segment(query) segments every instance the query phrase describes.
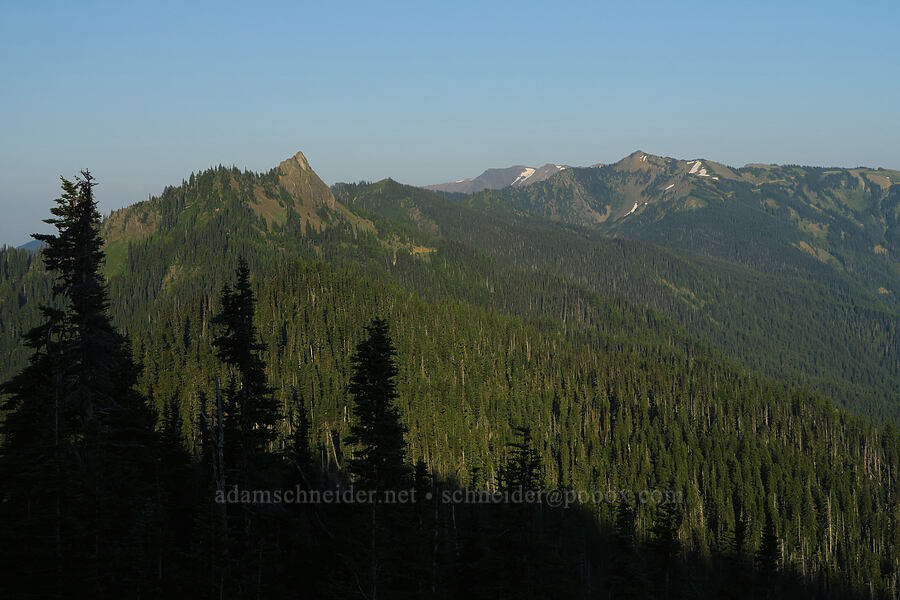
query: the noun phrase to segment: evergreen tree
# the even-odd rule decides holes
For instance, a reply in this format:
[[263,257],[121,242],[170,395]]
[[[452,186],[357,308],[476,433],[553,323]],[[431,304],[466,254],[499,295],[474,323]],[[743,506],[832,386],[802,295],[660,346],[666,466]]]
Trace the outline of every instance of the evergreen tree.
[[406,444],[404,437],[407,428],[401,423],[398,409],[395,404],[397,398],[396,377],[398,372],[395,360],[396,351],[389,336],[387,322],[375,318],[366,329],[368,337],[357,345],[355,354],[350,358],[353,370],[348,390],[353,399],[353,413],[355,420],[347,443],[358,446],[348,470],[356,477],[360,486],[373,490],[396,489],[408,483],[409,467],[405,462]]
[[541,488],[541,455],[534,447],[531,428],[526,426],[518,426],[513,429],[517,439],[508,445],[510,455],[506,463],[499,467],[499,483],[501,488],[509,491],[518,490],[523,491],[528,490],[535,491]]
[[763,530],[760,548],[757,552],[755,557],[759,575],[759,579],[766,598],[777,597],[776,589],[780,570],[780,544],[771,513],[767,509],[765,525]]
[[567,574],[559,560],[552,540],[555,532],[552,528],[546,528],[547,511],[534,494],[542,489],[542,475],[541,456],[535,447],[531,427],[517,425],[514,429],[515,440],[507,444],[509,454],[505,462],[498,467],[498,483],[500,490],[508,493],[508,501],[491,507],[492,522],[488,527],[488,541],[492,549],[487,567],[497,598],[543,598],[556,594],[567,596],[566,586]]
[[682,593],[682,576],[680,560],[681,546],[678,533],[683,517],[680,504],[675,502],[665,502],[657,505],[652,531],[653,536],[649,546],[652,558],[654,595],[662,600],[669,600],[681,597]]
[[0,547],[0,571],[5,585],[14,590],[29,590],[37,596],[60,597],[81,566],[76,558],[77,546],[75,539],[79,524],[71,509],[79,493],[76,477],[78,470],[76,456],[69,447],[72,425],[70,412],[63,406],[63,367],[59,357],[60,343],[56,325],[61,319],[61,312],[45,308],[46,323],[31,330],[25,337],[26,344],[35,350],[28,365],[20,374],[3,385],[2,392],[9,395],[3,406],[6,416],[2,425],[3,444],[0,448]]
[[265,363],[261,356],[266,347],[259,340],[254,320],[256,299],[251,288],[249,266],[241,256],[236,271],[236,282],[233,287],[225,283],[221,293],[221,312],[211,320],[218,330],[213,342],[218,358],[233,370],[225,394],[228,410],[225,418],[228,425],[225,436],[226,457],[231,459],[230,470],[236,471],[239,482],[246,483],[247,479],[260,474],[260,470],[266,462],[267,454],[276,438],[279,409],[265,374]]
[[738,600],[748,597],[752,591],[750,567],[750,561],[747,555],[747,549],[749,524],[743,507],[737,502],[734,529],[728,544],[720,593],[723,598]]
[[158,485],[156,503],[159,509],[155,516],[156,538],[154,556],[164,593],[174,593],[183,588],[194,575],[184,560],[191,550],[192,536],[195,532],[196,506],[193,472],[191,468],[191,458],[184,445],[181,420],[176,406],[170,402],[165,405],[162,415],[158,456]]
[[613,542],[610,569],[610,597],[614,599],[643,598],[647,597],[646,583],[637,550],[635,538],[635,511],[631,504],[623,499],[617,506],[613,534]]
[[[211,320],[216,330],[213,342],[217,357],[229,368],[228,382],[224,391],[216,390],[216,419],[206,417],[210,424],[215,423],[216,448],[210,450],[215,462],[218,454],[218,468],[213,472],[218,478],[217,489],[235,485],[241,490],[266,489],[278,483],[280,465],[272,451],[276,439],[280,411],[265,373],[266,364],[262,357],[265,347],[259,340],[255,323],[256,299],[251,287],[249,266],[243,257],[239,257],[235,285],[225,284],[220,295],[221,311]],[[275,583],[269,564],[262,557],[272,549],[279,533],[277,520],[265,506],[242,503],[226,507],[224,523],[208,530],[208,546],[217,548],[217,560],[225,569],[219,573],[219,591],[230,589],[234,595],[258,595]]]
[[294,464],[295,468],[300,469],[305,484],[310,485],[314,460],[310,445],[311,427],[305,403],[295,387],[291,390],[291,425],[292,429],[289,444],[288,452],[289,458]]
[[369,596],[406,597],[418,588],[417,582],[409,578],[407,553],[414,530],[415,511],[408,505],[379,505],[381,492],[406,488],[411,482],[411,471],[405,460],[406,454],[405,429],[395,404],[397,397],[396,383],[397,369],[395,358],[396,351],[390,338],[386,321],[376,318],[366,328],[367,338],[359,342],[351,359],[352,373],[348,388],[353,401],[353,422],[347,442],[357,447],[348,467],[358,486],[378,492],[379,496],[370,504],[367,518],[361,526],[368,530],[365,539],[370,543],[366,549],[367,563],[363,568],[368,571]]
[[26,563],[15,567],[15,577],[37,593],[64,594],[72,584],[97,596],[108,596],[145,586],[142,560],[150,533],[145,516],[155,511],[148,473],[152,473],[155,443],[152,414],[134,387],[138,373],[125,338],[115,330],[106,311],[109,305],[105,280],[101,271],[104,258],[93,189],[97,183],[87,170],[73,181],[62,178],[62,192],[51,212],[55,217],[45,220],[57,229],[57,234],[37,234],[33,237],[45,243],[43,258],[46,270],[54,276],[53,295],[55,306],[41,308],[45,321],[27,334],[26,343],[35,350],[27,367],[1,388],[8,397],[2,408],[10,413],[3,426],[4,443],[0,457],[0,474],[4,483],[2,507],[4,523],[15,523],[14,531],[4,542],[3,559],[19,534],[21,546],[31,546],[31,539],[39,540]]

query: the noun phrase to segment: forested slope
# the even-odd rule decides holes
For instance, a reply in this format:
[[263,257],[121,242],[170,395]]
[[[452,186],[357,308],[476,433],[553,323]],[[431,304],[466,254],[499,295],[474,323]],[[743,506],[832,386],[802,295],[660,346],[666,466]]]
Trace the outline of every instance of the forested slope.
[[[129,336],[143,371],[138,387],[162,415],[175,410],[183,443],[196,458],[204,454],[203,409],[229,374],[212,347],[221,288],[242,255],[249,261],[266,377],[284,414],[291,412],[293,387],[308,404],[313,449],[322,473],[337,473],[354,448],[346,443],[353,412],[345,389],[351,373],[349,359],[365,325],[377,316],[388,320],[397,350],[399,410],[406,427],[409,463],[420,461],[442,481],[496,487],[499,466],[509,459],[515,426],[530,426],[539,459],[541,487],[601,491],[669,489],[683,493],[683,521],[675,528],[679,547],[699,561],[721,561],[744,525],[750,554],[762,546],[767,518],[779,535],[780,564],[817,590],[856,592],[869,582],[885,597],[897,586],[900,531],[898,508],[898,438],[893,425],[882,428],[833,405],[827,391],[883,417],[891,415],[897,324],[850,293],[802,279],[806,288],[784,287],[785,280],[715,259],[685,257],[642,242],[614,239],[457,203],[390,182],[336,187],[336,197],[313,180],[304,159],[262,175],[221,168],[204,172],[105,222],[113,320]],[[16,337],[35,323],[37,305],[49,300],[49,280],[34,255],[6,248],[0,257],[6,290],[0,313],[9,372],[18,369],[27,354],[16,346]],[[635,520],[638,540],[654,540],[655,506],[639,506]],[[614,502],[586,507],[609,527],[617,517]],[[696,587],[709,593],[719,582],[695,572]],[[848,369],[833,378],[824,374],[843,359]],[[881,345],[882,360],[872,360],[872,346]],[[291,426],[281,421],[279,433],[287,437]]]
[[[900,333],[897,306],[797,250],[782,259],[783,269],[760,269],[735,261],[699,254],[679,254],[636,240],[613,238],[581,227],[567,227],[509,213],[507,207],[476,203],[487,197],[473,198],[466,205],[388,180],[370,185],[336,186],[338,197],[388,231],[395,231],[422,244],[449,246],[435,257],[466,248],[486,256],[482,262],[499,270],[511,268],[534,274],[549,274],[574,283],[614,303],[650,307],[716,350],[773,376],[814,387],[839,402],[878,421],[900,416],[896,390],[900,388]],[[700,235],[721,235],[721,225],[710,219],[689,230]]]

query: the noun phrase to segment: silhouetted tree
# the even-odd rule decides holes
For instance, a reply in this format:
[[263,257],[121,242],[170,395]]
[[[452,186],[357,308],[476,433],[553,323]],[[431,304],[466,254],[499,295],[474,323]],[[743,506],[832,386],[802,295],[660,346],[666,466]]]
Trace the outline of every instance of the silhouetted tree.
[[623,499],[617,504],[613,535],[612,555],[610,563],[610,597],[616,600],[634,598],[643,598],[647,597],[646,583],[637,550],[635,538],[635,512],[631,504]]
[[311,428],[305,403],[295,387],[291,389],[291,433],[288,450],[290,460],[294,462],[295,468],[299,469],[305,484],[310,485],[311,481],[313,461],[313,454],[310,446]]
[[396,351],[389,336],[387,322],[375,318],[366,329],[368,337],[359,343],[351,360],[353,371],[348,389],[353,401],[354,422],[351,426],[347,443],[357,446],[353,458],[349,463],[349,469],[361,487],[376,490],[396,488],[408,483],[410,468],[405,462],[406,444],[404,437],[407,428],[401,423],[399,413],[395,403],[397,396],[395,379],[398,373],[395,359]]
[[227,405],[226,421],[230,424],[225,436],[226,458],[230,454],[234,464],[229,466],[236,471],[239,483],[258,476],[277,434],[276,428],[279,418],[279,408],[265,374],[265,363],[260,354],[266,349],[259,341],[254,320],[256,299],[251,288],[249,266],[241,256],[236,271],[236,281],[233,287],[229,284],[224,285],[221,294],[221,311],[211,321],[218,330],[213,342],[218,358],[233,370],[224,394]]
[[652,531],[652,537],[649,548],[652,561],[653,587],[654,595],[661,600],[668,600],[682,597],[682,572],[680,559],[681,547],[678,533],[683,517],[680,503],[674,502],[664,502],[656,506]]
[[395,379],[398,373],[395,359],[396,351],[390,338],[387,323],[380,319],[375,319],[366,327],[367,337],[358,344],[351,359],[352,373],[348,388],[353,401],[352,411],[354,419],[347,442],[355,447],[353,458],[348,461],[349,470],[359,487],[377,492],[377,499],[369,505],[368,534],[368,562],[369,596],[375,598],[379,593],[396,597],[413,592],[417,587],[416,582],[409,579],[404,562],[404,554],[409,545],[408,535],[414,532],[412,521],[415,514],[409,506],[385,505],[382,509],[379,505],[382,493],[389,490],[407,489],[411,481],[411,469],[405,461],[406,454],[405,427],[401,422],[396,404],[397,394]]
[[526,426],[516,426],[514,430],[516,440],[507,445],[510,453],[508,460],[500,466],[498,479],[501,489],[510,490],[526,490],[537,491],[541,486],[541,456],[534,446],[531,428]]
[[761,545],[755,557],[759,575],[759,579],[764,591],[765,597],[777,597],[776,588],[780,571],[780,544],[771,514],[767,509],[765,523],[762,534]]
[[105,280],[101,270],[104,258],[99,230],[100,219],[93,193],[96,182],[87,170],[73,181],[62,178],[62,192],[51,212],[55,216],[45,221],[57,228],[57,234],[37,234],[33,237],[45,243],[42,261],[54,278],[53,289],[54,306],[42,307],[44,322],[27,333],[26,343],[35,350],[27,367],[1,388],[8,397],[3,407],[8,416],[3,425],[4,444],[0,456],[0,478],[3,482],[3,522],[11,526],[1,559],[18,563],[19,559],[5,556],[10,547],[25,548],[24,561],[14,569],[15,577],[35,594],[62,595],[75,587],[96,596],[111,596],[144,586],[150,516],[159,508],[152,503],[152,479],[155,442],[152,413],[134,387],[138,373],[126,339],[115,330],[106,311],[109,305]]
[[747,554],[747,548],[749,532],[749,523],[742,506],[738,503],[736,510],[734,529],[729,539],[724,560],[725,564],[720,595],[724,598],[739,600],[746,598],[752,593],[751,562]]

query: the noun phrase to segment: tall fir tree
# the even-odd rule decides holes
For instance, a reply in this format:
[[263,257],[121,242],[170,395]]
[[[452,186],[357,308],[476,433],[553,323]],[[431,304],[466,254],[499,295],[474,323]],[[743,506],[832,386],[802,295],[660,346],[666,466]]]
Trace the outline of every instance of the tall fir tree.
[[[213,345],[217,356],[229,370],[225,390],[216,389],[215,416],[206,418],[211,432],[209,453],[212,459],[216,493],[234,485],[242,491],[269,488],[278,483],[282,463],[274,452],[281,412],[265,374],[266,364],[262,357],[265,346],[260,343],[255,323],[256,298],[251,286],[249,265],[239,256],[234,285],[226,283],[221,292],[221,311],[211,319],[215,330]],[[273,583],[270,567],[275,567],[262,557],[271,551],[278,532],[270,511],[259,505],[244,502],[239,504],[215,507],[221,521],[207,528],[206,548],[213,548],[213,568],[216,593],[240,596],[262,595]]]
[[[2,408],[9,414],[2,427],[4,442],[0,453],[4,522],[15,524],[3,543],[1,562],[13,567],[12,579],[40,595],[64,595],[73,585],[98,597],[114,596],[132,589],[151,587],[143,559],[150,534],[146,517],[157,509],[147,498],[152,496],[152,482],[145,477],[152,472],[156,440],[153,430],[153,415],[134,387],[138,374],[127,340],[115,330],[107,313],[109,302],[102,267],[104,257],[99,229],[100,218],[93,192],[96,182],[87,170],[73,181],[62,178],[62,192],[46,221],[57,229],[57,233],[32,236],[45,243],[42,262],[53,277],[54,306],[43,306],[44,322],[26,334],[26,343],[35,350],[26,369],[1,387],[7,398]],[[21,564],[7,552],[17,540],[32,553]]]
[[294,467],[300,471],[300,475],[303,483],[308,486],[312,485],[314,459],[310,444],[311,432],[311,426],[305,402],[301,394],[300,395],[295,387],[291,389],[291,412],[290,416],[291,426],[291,435],[289,440],[288,459],[294,463]]
[[721,588],[718,594],[723,598],[733,600],[741,600],[748,597],[752,593],[751,568],[747,554],[747,550],[749,531],[749,521],[740,502],[735,502],[735,522],[734,529],[728,541],[724,562],[724,572],[721,581]]
[[493,518],[488,530],[491,549],[489,569],[492,574],[492,593],[504,598],[542,598],[555,593],[566,595],[558,580],[552,587],[547,585],[547,579],[555,579],[562,570],[553,547],[544,531],[546,514],[543,506],[534,494],[540,490],[543,473],[540,454],[535,447],[531,428],[527,426],[514,426],[515,439],[507,444],[508,456],[498,467],[498,489],[507,494],[506,501],[492,508]]
[[613,536],[613,545],[610,566],[610,584],[609,597],[614,599],[645,598],[649,595],[646,583],[645,574],[640,561],[635,538],[635,521],[636,517],[635,508],[630,502],[624,499],[618,503],[616,509]]
[[541,488],[542,467],[540,454],[534,447],[531,428],[527,426],[515,426],[514,431],[516,439],[507,445],[509,452],[509,459],[499,467],[498,472],[499,488],[509,491],[535,491]]
[[[680,559],[681,545],[678,534],[683,518],[682,504],[674,501],[667,501],[656,505],[650,547],[651,572],[654,595],[661,600],[674,600],[683,596],[683,576]],[[673,490],[674,484],[670,482],[669,489]]]
[[413,547],[409,537],[414,534],[415,513],[408,504],[380,504],[380,495],[385,492],[406,489],[412,484],[412,471],[406,461],[406,427],[402,424],[396,402],[398,396],[395,380],[397,376],[396,351],[391,340],[387,321],[375,319],[366,328],[367,338],[359,342],[351,359],[352,373],[348,388],[353,401],[353,422],[347,442],[356,448],[348,468],[357,486],[378,494],[368,507],[368,514],[359,526],[368,531],[364,538],[368,541],[365,564],[360,564],[360,569],[368,572],[367,593],[370,598],[385,597],[410,597],[418,588],[417,583],[410,578],[408,550]]
[[401,422],[399,412],[395,404],[397,398],[396,377],[398,373],[395,359],[396,351],[389,336],[388,325],[384,320],[374,319],[366,329],[368,337],[357,345],[355,353],[351,358],[353,372],[348,388],[353,401],[353,413],[355,420],[350,429],[349,444],[357,446],[353,459],[349,464],[349,470],[357,479],[358,485],[373,490],[395,489],[409,484],[410,468],[405,461],[406,454],[405,427]]
[[211,321],[218,330],[213,342],[218,358],[232,370],[225,393],[227,407],[226,422],[229,426],[225,434],[226,456],[232,463],[226,467],[237,476],[238,482],[245,483],[260,473],[260,469],[269,463],[270,452],[277,435],[277,427],[280,416],[279,406],[267,381],[264,361],[261,355],[265,348],[260,342],[254,321],[256,299],[251,287],[249,267],[245,259],[239,256],[234,287],[226,283],[221,292],[221,311]]
[[780,570],[780,541],[777,535],[773,518],[771,512],[767,509],[765,524],[763,529],[760,547],[755,556],[758,571],[759,583],[762,589],[761,596],[766,598],[779,597],[778,589]]

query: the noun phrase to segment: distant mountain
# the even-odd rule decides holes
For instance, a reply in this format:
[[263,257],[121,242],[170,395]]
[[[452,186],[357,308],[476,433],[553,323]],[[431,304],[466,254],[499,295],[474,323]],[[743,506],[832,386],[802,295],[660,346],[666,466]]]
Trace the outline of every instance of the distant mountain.
[[17,247],[19,249],[25,250],[31,252],[36,252],[42,248],[45,244],[44,242],[37,240],[33,240],[28,242]]
[[[387,182],[334,192],[351,210],[362,211],[381,228],[375,213],[417,229],[470,245],[494,259],[562,275],[599,293],[651,306],[726,354],[774,376],[808,384],[864,414],[900,416],[894,391],[900,383],[900,330],[900,245],[900,171],[752,165],[737,169],[706,159],[680,160],[636,152],[619,162],[597,168],[570,168],[536,184],[448,198]],[[421,240],[418,245],[440,247],[437,243]],[[632,246],[636,239],[650,244]]]
[[467,204],[599,230],[607,234],[639,239],[677,250],[688,251],[744,264],[763,271],[794,270],[808,263],[834,273],[854,280],[892,304],[900,297],[900,171],[859,167],[854,169],[767,165],[748,165],[737,169],[706,159],[678,160],[637,151],[618,162],[597,168],[570,168],[553,178],[525,187],[482,192],[466,199]]
[[521,165],[515,165],[507,168],[487,170],[476,178],[459,180],[458,181],[426,186],[425,189],[444,192],[470,194],[485,190],[492,190],[501,189],[509,186],[521,187],[545,180],[559,172],[570,167],[548,163],[540,167],[535,168]]

